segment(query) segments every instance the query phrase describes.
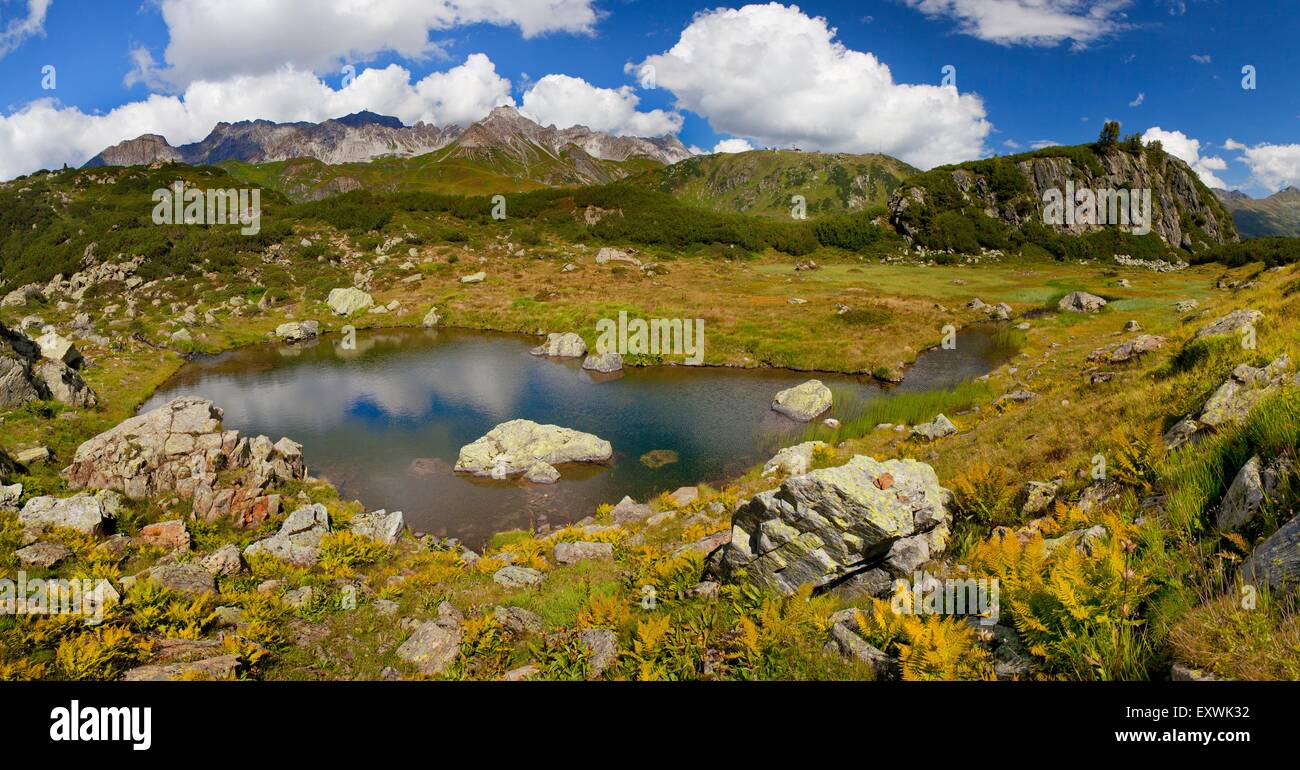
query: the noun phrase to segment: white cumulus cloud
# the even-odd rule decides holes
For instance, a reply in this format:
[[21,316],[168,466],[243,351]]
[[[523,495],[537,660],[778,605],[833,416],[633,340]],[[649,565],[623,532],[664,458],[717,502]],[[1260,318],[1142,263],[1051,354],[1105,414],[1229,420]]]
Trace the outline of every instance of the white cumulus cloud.
[[218,80],[238,75],[259,74],[287,67],[319,73],[336,70],[343,62],[365,62],[381,52],[391,52],[410,59],[424,58],[438,50],[429,34],[476,22],[517,27],[526,38],[549,32],[591,33],[598,18],[591,0],[302,0],[157,0],[168,34],[163,66],[154,68],[155,79],[165,79],[181,88],[196,80]]
[[697,14],[671,49],[627,68],[675,94],[677,106],[703,116],[718,133],[749,137],[763,145],[850,152],[884,152],[923,168],[984,156],[984,142],[991,129],[981,98],[973,94],[960,94],[952,87],[896,83],[888,66],[872,54],[849,49],[836,40],[836,32],[823,18],[806,16],[798,7],[772,3],[733,9],[718,9]]
[[1241,160],[1250,168],[1253,181],[1262,188],[1274,192],[1286,186],[1300,186],[1300,144],[1276,144],[1262,143],[1251,147],[1230,138],[1225,144],[1226,149],[1241,153]]
[[945,19],[955,22],[959,31],[982,40],[1002,45],[1054,46],[1069,39],[1077,49],[1127,28],[1123,13],[1130,0],[906,0],[907,4],[933,19]]
[[0,57],[3,57],[18,47],[27,39],[34,36],[44,34],[44,21],[52,0],[27,0],[27,11],[25,16],[16,16],[0,27]]
[[1227,170],[1227,162],[1221,157],[1202,154],[1200,141],[1188,136],[1181,131],[1171,130],[1167,131],[1153,126],[1144,133],[1144,140],[1148,143],[1155,141],[1160,141],[1165,151],[1187,163],[1206,185],[1213,188],[1227,188],[1226,183],[1214,173]]
[[683,119],[680,114],[657,109],[642,113],[636,109],[640,99],[630,85],[616,89],[597,87],[580,78],[559,74],[551,74],[543,77],[531,86],[522,96],[521,113],[543,125],[553,125],[564,128],[580,124],[592,129],[617,135],[648,136],[675,134],[681,130]]
[[713,153],[740,153],[749,151],[754,149],[752,145],[746,140],[741,138],[731,138],[719,141],[713,149]]
[[238,76],[219,81],[195,81],[180,95],[151,95],[144,100],[128,103],[103,114],[89,114],[51,99],[37,100],[0,119],[0,180],[42,168],[81,164],[106,147],[146,133],[162,134],[173,146],[196,141],[206,136],[217,122],[262,119],[277,121],[319,121],[363,110],[396,116],[408,124],[423,121],[440,125],[469,123],[486,115],[496,105],[513,105],[510,81],[498,75],[491,60],[483,54],[472,54],[460,65],[413,82],[409,71],[397,65],[364,70],[346,87],[334,89],[309,72],[288,68],[261,75]]

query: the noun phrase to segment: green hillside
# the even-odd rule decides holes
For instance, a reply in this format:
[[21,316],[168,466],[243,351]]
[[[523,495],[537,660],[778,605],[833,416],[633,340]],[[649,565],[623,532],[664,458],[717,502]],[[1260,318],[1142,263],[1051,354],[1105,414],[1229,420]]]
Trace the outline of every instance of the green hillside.
[[693,158],[643,174],[629,181],[671,194],[690,204],[717,211],[748,213],[768,217],[789,218],[792,195],[805,196],[809,216],[857,211],[885,204],[903,179],[918,173],[917,169],[889,156],[874,154],[864,155],[809,153],[790,150],[757,150],[736,154],[717,154]]

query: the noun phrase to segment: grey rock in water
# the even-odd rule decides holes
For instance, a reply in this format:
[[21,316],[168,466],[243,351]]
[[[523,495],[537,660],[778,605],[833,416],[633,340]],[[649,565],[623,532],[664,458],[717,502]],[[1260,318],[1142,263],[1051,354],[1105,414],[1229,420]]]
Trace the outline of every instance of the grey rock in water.
[[497,478],[506,478],[523,474],[540,461],[553,466],[562,463],[602,463],[612,459],[612,448],[609,442],[590,434],[554,425],[543,425],[529,420],[517,419],[496,426],[483,437],[461,449],[454,467],[456,471]]
[[582,366],[584,370],[594,371],[600,373],[611,373],[619,371],[623,368],[623,360],[621,355],[615,352],[608,352],[589,355],[584,359]]
[[832,405],[833,397],[830,389],[820,381],[814,379],[777,393],[772,404],[772,409],[793,419],[805,422],[809,422],[829,409]]
[[532,349],[531,354],[536,356],[559,357],[581,357],[587,354],[587,345],[580,335],[572,332],[548,334],[546,342]]

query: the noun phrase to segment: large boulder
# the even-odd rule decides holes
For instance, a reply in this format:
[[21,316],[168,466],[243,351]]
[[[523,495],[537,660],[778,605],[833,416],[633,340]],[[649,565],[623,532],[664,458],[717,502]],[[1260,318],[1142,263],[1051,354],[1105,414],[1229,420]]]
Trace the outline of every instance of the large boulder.
[[586,343],[578,334],[572,332],[548,334],[546,342],[532,349],[531,354],[537,356],[560,357],[581,357],[586,355],[587,349]]
[[622,370],[623,364],[623,360],[621,355],[615,352],[604,353],[588,355],[583,362],[582,367],[584,370],[593,371],[600,373],[611,373]]
[[461,448],[453,470],[500,479],[523,474],[539,462],[554,466],[565,463],[603,463],[612,459],[612,448],[609,442],[594,435],[554,425],[545,425],[523,419],[516,419],[496,426],[483,437]]
[[1215,524],[1222,529],[1237,529],[1250,522],[1269,500],[1274,499],[1290,474],[1291,468],[1288,458],[1281,457],[1266,466],[1259,456],[1253,456],[1241,467],[1221,502]]
[[789,595],[806,583],[821,588],[878,566],[894,574],[907,574],[919,562],[937,555],[946,537],[949,492],[940,485],[932,467],[914,460],[891,460],[884,462],[858,455],[843,466],[821,469],[786,480],[778,489],[758,493],[734,512],[731,540],[711,557],[711,570],[724,580],[736,581],[742,572],[746,581]]
[[312,566],[318,558],[320,542],[331,530],[328,513],[322,504],[314,504],[296,510],[288,516],[277,533],[272,537],[252,543],[243,551],[246,559],[262,554],[269,555],[278,559],[301,566]]
[[1300,515],[1291,519],[1256,548],[1240,568],[1241,576],[1250,583],[1262,583],[1280,595],[1289,593],[1300,584]]
[[276,336],[285,342],[294,343],[304,341],[316,337],[319,333],[319,322],[312,320],[287,322],[278,326],[275,331]]
[[355,515],[350,525],[350,531],[355,534],[363,536],[387,545],[392,545],[396,543],[405,527],[404,514],[400,511],[387,512],[384,508],[376,511]]
[[342,316],[348,316],[368,309],[374,305],[374,301],[370,294],[355,288],[335,288],[330,291],[326,303],[334,314]]
[[1063,311],[1081,313],[1095,313],[1108,304],[1105,299],[1087,292],[1075,291],[1068,294],[1058,302],[1058,308]]
[[102,490],[96,493],[82,493],[64,498],[45,496],[30,498],[23,507],[19,515],[19,521],[24,529],[38,531],[43,529],[66,528],[97,536],[107,534],[112,527],[113,522],[122,509],[122,497],[113,491]]
[[805,422],[810,421],[830,408],[833,398],[830,389],[820,381],[814,379],[777,393],[772,404],[772,409],[793,419]]
[[[16,408],[38,399],[55,400],[70,406],[86,408],[94,406],[97,400],[94,394],[75,370],[62,361],[44,357],[40,346],[19,331],[11,330],[0,323],[0,408]],[[80,361],[80,353],[75,360]]]
[[50,329],[35,340],[40,350],[41,356],[46,359],[59,362],[75,368],[79,366],[83,360],[82,354],[77,350],[71,341],[61,336],[54,329]]

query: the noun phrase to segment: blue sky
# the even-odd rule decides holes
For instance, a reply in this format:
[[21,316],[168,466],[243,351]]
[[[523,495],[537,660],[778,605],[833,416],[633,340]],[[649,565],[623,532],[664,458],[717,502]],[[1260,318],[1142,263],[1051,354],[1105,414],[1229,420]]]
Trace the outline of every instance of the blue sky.
[[[583,124],[617,133],[677,133],[686,145],[706,151],[768,145],[894,154],[922,167],[1054,143],[1090,142],[1106,118],[1122,121],[1125,131],[1150,130],[1208,181],[1261,194],[1300,181],[1300,0],[894,0],[753,5],[637,0],[376,0],[365,17],[350,16],[348,0],[0,0],[0,178],[46,166],[81,162],[104,146],[152,130],[177,144],[201,138],[218,119],[318,119],[364,106],[408,121],[469,122],[497,104],[511,103],[542,123]],[[955,67],[956,91],[940,83],[945,65]],[[1255,69],[1256,88],[1242,88],[1244,65]],[[346,82],[339,69],[347,62],[360,74]],[[55,67],[54,89],[41,73],[46,64]]]

